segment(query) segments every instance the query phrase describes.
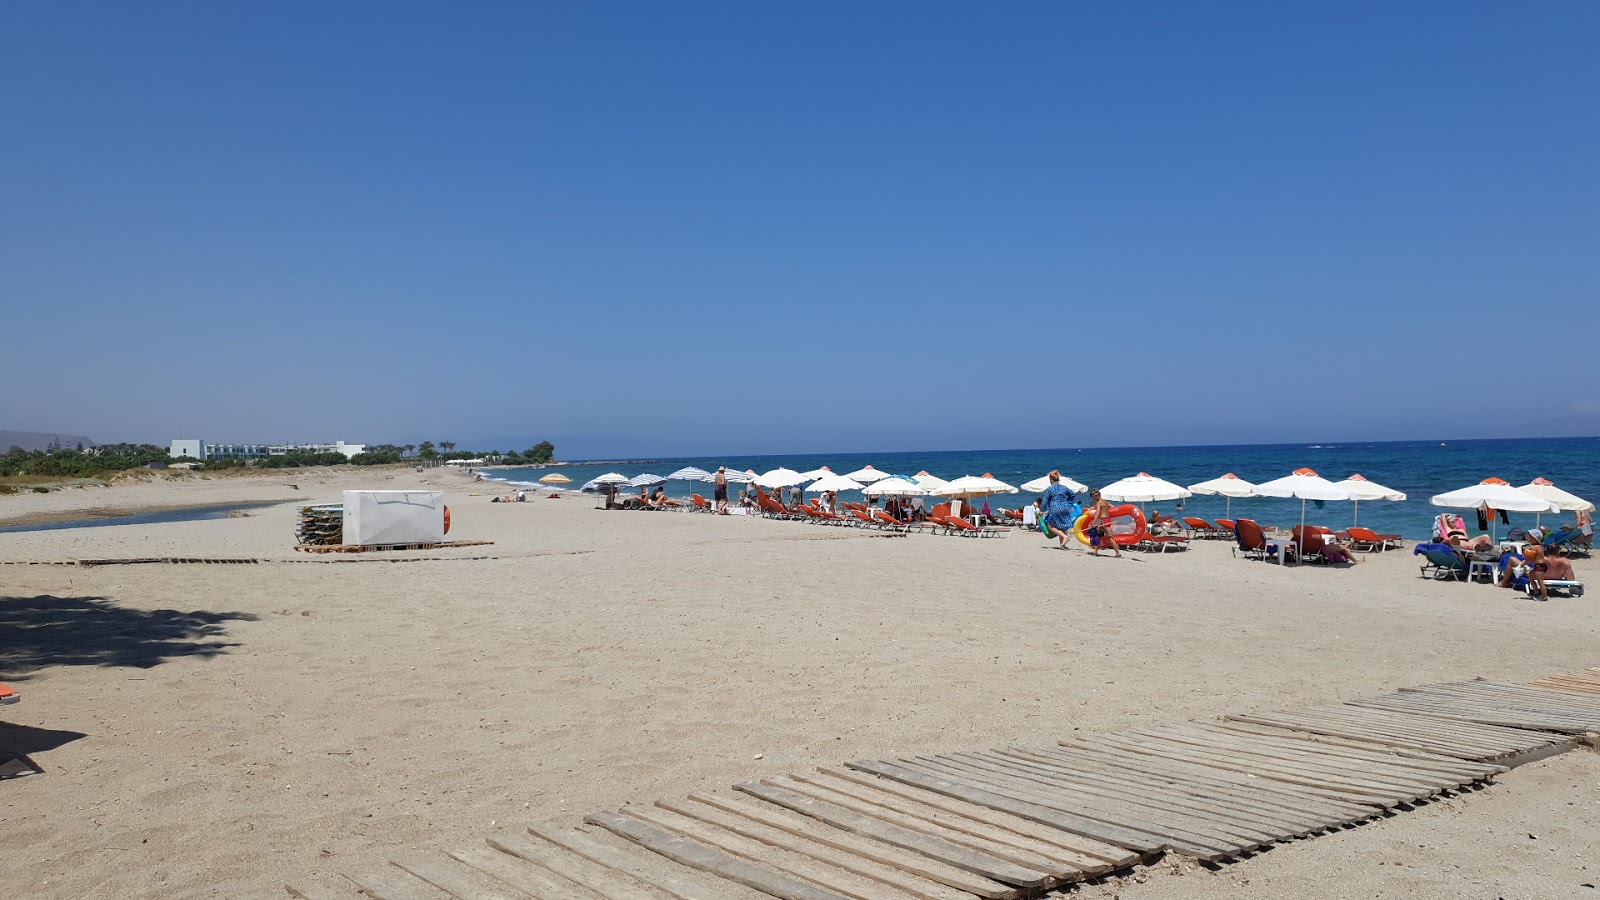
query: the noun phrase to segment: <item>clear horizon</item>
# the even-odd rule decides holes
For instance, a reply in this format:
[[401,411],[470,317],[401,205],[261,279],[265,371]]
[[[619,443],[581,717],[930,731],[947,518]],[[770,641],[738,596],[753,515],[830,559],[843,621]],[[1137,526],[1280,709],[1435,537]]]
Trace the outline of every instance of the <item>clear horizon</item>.
[[447,440],[502,451],[549,439],[571,459],[846,452],[839,447],[1144,446],[1411,440],[1469,430],[1489,439],[1600,434],[1600,403],[1585,390],[1600,284],[1600,118],[1593,115],[1600,5],[1557,1],[1519,9],[1485,2],[1354,3],[1317,9],[1268,3],[974,6],[883,2],[852,6],[431,4],[354,2],[315,7],[184,3],[20,5],[9,11],[0,167],[0,300],[11,336],[0,373],[12,385],[0,427],[164,444],[181,433],[219,442]]

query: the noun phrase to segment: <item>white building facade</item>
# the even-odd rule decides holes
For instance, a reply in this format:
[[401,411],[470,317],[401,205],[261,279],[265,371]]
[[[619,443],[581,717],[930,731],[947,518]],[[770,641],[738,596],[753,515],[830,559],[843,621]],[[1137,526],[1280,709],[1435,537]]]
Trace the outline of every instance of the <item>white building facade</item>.
[[228,458],[249,460],[284,455],[293,452],[326,453],[341,452],[348,460],[365,451],[365,445],[340,441],[318,444],[212,444],[199,439],[177,439],[170,442],[169,457],[174,458],[186,457],[199,461]]

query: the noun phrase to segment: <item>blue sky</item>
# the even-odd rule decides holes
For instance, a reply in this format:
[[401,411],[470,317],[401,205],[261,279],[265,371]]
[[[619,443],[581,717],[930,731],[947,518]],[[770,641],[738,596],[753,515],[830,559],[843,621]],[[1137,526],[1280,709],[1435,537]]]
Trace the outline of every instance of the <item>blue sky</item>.
[[88,433],[98,439],[439,441],[497,450],[551,438],[565,457],[1600,434],[1593,370],[1600,269],[1599,3],[1562,3],[606,3],[65,3],[9,4],[0,31],[0,306],[4,311],[0,428]]

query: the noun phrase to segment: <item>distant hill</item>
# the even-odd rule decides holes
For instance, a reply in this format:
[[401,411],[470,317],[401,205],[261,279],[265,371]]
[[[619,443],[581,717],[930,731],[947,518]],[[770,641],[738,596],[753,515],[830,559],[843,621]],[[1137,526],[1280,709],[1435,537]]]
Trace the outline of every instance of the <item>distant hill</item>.
[[81,435],[11,431],[0,430],[0,454],[14,446],[19,446],[26,450],[47,450],[54,442],[65,448],[76,448],[80,443],[86,448],[94,445],[94,441],[89,437]]

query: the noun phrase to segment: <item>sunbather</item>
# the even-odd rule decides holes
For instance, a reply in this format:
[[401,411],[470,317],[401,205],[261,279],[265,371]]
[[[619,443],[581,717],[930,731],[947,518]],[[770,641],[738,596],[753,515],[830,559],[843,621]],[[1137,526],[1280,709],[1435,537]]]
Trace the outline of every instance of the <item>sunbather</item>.
[[1339,563],[1360,564],[1365,561],[1353,553],[1350,548],[1342,544],[1330,541],[1325,543],[1321,552],[1326,563]]
[[1494,540],[1488,535],[1479,535],[1478,537],[1469,539],[1464,531],[1454,530],[1447,536],[1445,542],[1458,552],[1467,554],[1492,550],[1495,545]]

